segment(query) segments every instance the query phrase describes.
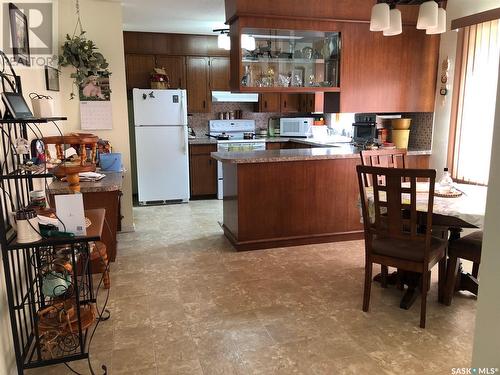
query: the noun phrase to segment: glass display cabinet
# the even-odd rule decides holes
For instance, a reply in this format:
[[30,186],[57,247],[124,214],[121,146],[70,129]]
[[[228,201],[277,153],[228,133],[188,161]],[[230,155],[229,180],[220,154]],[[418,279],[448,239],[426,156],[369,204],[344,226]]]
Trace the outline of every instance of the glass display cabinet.
[[241,28],[241,65],[240,72],[241,76],[240,87],[242,91],[294,91],[298,92],[303,91],[340,91],[340,61],[341,41],[340,32],[328,32],[288,30],[253,28]]

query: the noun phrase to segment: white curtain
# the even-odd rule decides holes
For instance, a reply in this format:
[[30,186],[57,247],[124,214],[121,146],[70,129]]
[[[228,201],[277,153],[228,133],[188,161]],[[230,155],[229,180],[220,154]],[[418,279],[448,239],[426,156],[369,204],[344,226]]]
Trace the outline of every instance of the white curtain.
[[453,173],[456,178],[479,183],[487,184],[489,171],[496,100],[500,51],[500,30],[497,20],[468,27],[465,31],[463,69],[461,89],[462,93],[458,108],[456,136]]

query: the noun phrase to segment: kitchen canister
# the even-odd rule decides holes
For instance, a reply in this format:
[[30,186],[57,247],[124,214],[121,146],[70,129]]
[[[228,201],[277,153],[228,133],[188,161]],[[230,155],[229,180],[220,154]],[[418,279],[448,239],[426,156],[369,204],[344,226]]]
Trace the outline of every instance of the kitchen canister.
[[404,149],[408,149],[408,145],[410,130],[397,130],[393,129],[392,132],[392,141],[398,149],[400,148]]
[[114,172],[120,172],[122,169],[122,154],[120,153],[101,153],[99,158],[101,170],[103,171]]

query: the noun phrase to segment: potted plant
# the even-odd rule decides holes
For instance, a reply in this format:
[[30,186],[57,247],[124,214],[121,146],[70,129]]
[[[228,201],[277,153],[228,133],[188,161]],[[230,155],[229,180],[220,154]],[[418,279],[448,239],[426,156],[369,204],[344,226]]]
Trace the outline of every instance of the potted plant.
[[[59,65],[63,67],[72,66],[77,70],[69,76],[73,78],[75,86],[78,88],[88,76],[98,76],[99,74],[108,76],[112,73],[108,69],[109,65],[103,55],[99,52],[94,42],[85,37],[85,31],[81,31],[80,35],[71,37],[67,33],[66,40],[62,47],[62,55],[59,56]],[[73,91],[69,96],[72,100],[75,95]]]

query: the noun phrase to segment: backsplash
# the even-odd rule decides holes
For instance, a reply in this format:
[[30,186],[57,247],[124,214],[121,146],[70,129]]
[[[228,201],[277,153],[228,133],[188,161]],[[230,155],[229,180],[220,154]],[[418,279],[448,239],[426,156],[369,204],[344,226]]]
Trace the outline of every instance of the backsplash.
[[430,112],[431,113],[404,113],[402,114],[404,118],[412,118],[412,123],[410,133],[408,150],[431,150],[432,146],[432,141],[433,121],[434,113]]
[[188,116],[188,125],[193,128],[198,138],[208,132],[208,121],[211,120],[218,119],[218,112],[227,112],[241,110],[243,119],[248,119],[255,120],[257,129],[263,128],[267,130],[268,119],[274,117],[285,117],[278,113],[264,113],[254,112],[256,103],[212,103],[212,113],[195,113]]
[[[208,130],[208,121],[218,118],[218,112],[227,112],[241,110],[243,119],[247,119],[256,120],[256,129],[267,128],[269,118],[290,116],[288,117],[298,116],[299,114],[282,115],[281,113],[264,113],[254,112],[256,103],[212,103],[212,113],[196,113],[188,116],[188,120],[189,126],[193,128],[198,137],[203,137]],[[402,113],[403,117],[412,119],[412,124],[410,133],[409,146],[409,150],[430,150],[432,145],[433,113]],[[326,120],[330,124],[330,116],[325,116]],[[350,120],[349,124],[354,120]]]

